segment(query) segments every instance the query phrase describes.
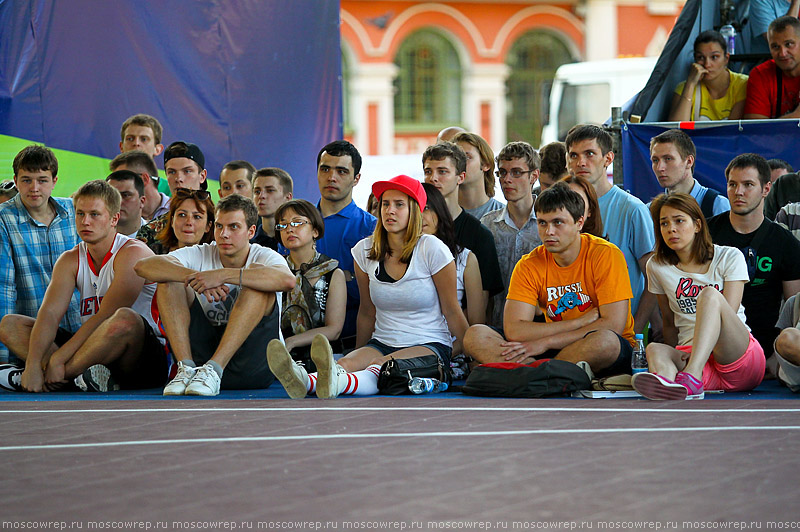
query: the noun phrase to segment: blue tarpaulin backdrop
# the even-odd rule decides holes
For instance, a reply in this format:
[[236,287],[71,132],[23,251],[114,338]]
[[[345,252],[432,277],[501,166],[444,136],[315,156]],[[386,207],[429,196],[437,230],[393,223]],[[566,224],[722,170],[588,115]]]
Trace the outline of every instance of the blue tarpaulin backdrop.
[[164,144],[181,139],[198,144],[205,154],[210,177],[216,179],[223,164],[232,159],[247,159],[257,166],[280,166],[295,177],[298,197],[317,198],[315,155],[322,145],[341,136],[341,73],[338,0],[166,0],[155,2],[124,0],[23,0],[0,0],[0,133],[41,142],[49,146],[109,158],[118,154],[120,124],[130,115],[143,112],[157,117],[164,127]]
[[[697,155],[694,176],[702,185],[712,187],[725,195],[726,185],[724,170],[733,157],[742,153],[757,153],[768,159],[780,158],[790,162],[796,169],[800,164],[797,147],[800,122],[796,120],[765,120],[761,121],[725,121],[697,123],[694,129],[684,129],[696,145]],[[676,123],[658,124],[623,124],[622,133],[624,188],[646,202],[662,192],[652,170],[649,148],[651,138],[671,127],[676,127]]]

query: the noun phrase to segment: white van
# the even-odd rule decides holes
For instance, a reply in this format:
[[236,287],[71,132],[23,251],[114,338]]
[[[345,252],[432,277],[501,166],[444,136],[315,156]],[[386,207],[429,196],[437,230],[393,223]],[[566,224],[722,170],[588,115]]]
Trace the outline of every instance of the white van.
[[658,57],[641,57],[575,63],[562,65],[556,72],[550,96],[548,122],[543,128],[542,137],[542,145],[559,140],[564,140],[569,129],[576,124],[589,123],[602,124],[611,116],[611,107],[620,107],[644,88],[657,61]]

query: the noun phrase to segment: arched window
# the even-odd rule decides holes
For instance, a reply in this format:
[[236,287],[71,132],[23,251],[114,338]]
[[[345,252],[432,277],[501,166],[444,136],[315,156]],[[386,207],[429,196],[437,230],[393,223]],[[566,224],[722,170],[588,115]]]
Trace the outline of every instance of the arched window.
[[438,33],[428,30],[421,30],[411,34],[401,45],[394,61],[398,68],[398,75],[394,82],[395,88],[394,108],[396,126],[412,129],[421,127],[432,129],[458,124],[461,117],[461,66],[456,50],[450,42]]
[[510,74],[507,80],[507,141],[524,140],[536,147],[540,145],[542,128],[546,121],[550,91],[556,70],[560,65],[575,61],[568,48],[560,38],[550,32],[542,30],[533,30],[525,34],[514,43],[508,54],[507,63],[510,68]]

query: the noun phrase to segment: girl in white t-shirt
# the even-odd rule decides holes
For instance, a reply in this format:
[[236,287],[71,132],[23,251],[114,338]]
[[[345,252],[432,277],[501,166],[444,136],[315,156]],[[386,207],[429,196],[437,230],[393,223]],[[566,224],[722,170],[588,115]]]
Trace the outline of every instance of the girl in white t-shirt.
[[460,345],[468,325],[456,298],[456,269],[453,257],[446,245],[434,236],[422,234],[422,214],[427,198],[421,183],[415,179],[401,175],[386,181],[375,182],[371,191],[379,201],[378,223],[372,236],[359,242],[352,250],[361,300],[357,322],[357,348],[335,363],[328,340],[319,334],[312,340],[311,355],[319,373],[308,375],[304,369],[276,349],[268,350],[268,360],[271,369],[292,398],[300,398],[314,391],[319,398],[334,398],[341,394],[371,395],[377,393],[377,378],[381,365],[392,357],[396,359],[411,358],[434,354],[448,367],[452,349],[451,334],[456,337],[456,351],[460,351]]
[[663,194],[654,199],[650,207],[656,234],[655,254],[647,263],[649,290],[657,296],[663,319],[663,332],[666,343],[650,343],[646,349],[649,372],[633,375],[633,387],[649,399],[703,399],[704,389],[741,391],[752,389],[760,383],[764,374],[765,359],[762,348],[749,332],[741,302],[744,285],[749,280],[746,262],[740,250],[731,247],[713,245],[705,219],[695,199],[688,194],[678,193],[667,196]]

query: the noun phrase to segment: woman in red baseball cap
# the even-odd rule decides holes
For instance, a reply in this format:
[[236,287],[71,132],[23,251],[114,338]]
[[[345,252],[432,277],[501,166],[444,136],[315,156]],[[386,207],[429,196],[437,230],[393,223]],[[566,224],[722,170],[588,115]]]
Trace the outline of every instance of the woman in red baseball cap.
[[[357,348],[335,363],[329,343],[322,335],[312,341],[311,355],[319,373],[308,375],[303,367],[282,356],[268,356],[270,367],[291,398],[301,398],[314,391],[319,398],[334,398],[341,394],[372,395],[377,393],[377,379],[381,365],[392,357],[396,359],[413,358],[433,354],[439,357],[444,368],[449,368],[453,347],[451,333],[456,339],[455,348],[458,353],[468,323],[458,303],[456,293],[456,268],[453,255],[445,244],[435,236],[422,233],[422,212],[428,199],[421,182],[408,176],[400,175],[389,180],[376,182],[371,189],[379,203],[378,223],[372,236],[360,241],[352,250],[361,300],[357,324]],[[268,351],[281,354],[281,350]]]

